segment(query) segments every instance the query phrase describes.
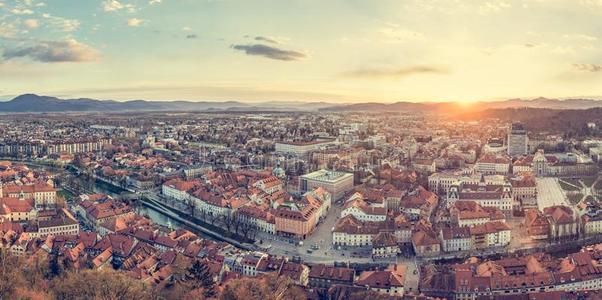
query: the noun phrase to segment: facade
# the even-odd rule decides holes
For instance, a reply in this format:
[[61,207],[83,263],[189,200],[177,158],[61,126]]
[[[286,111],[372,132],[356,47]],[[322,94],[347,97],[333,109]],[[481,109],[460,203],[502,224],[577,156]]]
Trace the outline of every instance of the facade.
[[13,222],[25,222],[30,221],[35,219],[37,215],[37,211],[34,207],[34,200],[32,199],[19,198],[7,197],[2,197],[0,200],[0,220],[8,221]]
[[513,205],[515,210],[537,208],[537,185],[535,177],[531,173],[527,173],[510,179],[510,182],[512,186],[512,198],[515,200]]
[[241,223],[256,229],[260,231],[265,232],[271,234],[276,234],[275,217],[271,212],[263,210],[257,207],[250,205],[244,206],[238,209],[237,217]]
[[78,235],[79,231],[79,223],[73,216],[70,212],[65,209],[60,209],[57,215],[47,220],[38,220],[37,225],[38,230],[34,237],[44,238],[49,235],[70,235],[74,236]]
[[310,152],[319,150],[329,145],[334,141],[331,140],[327,140],[323,141],[299,142],[275,142],[275,152],[280,153],[291,154],[299,157],[303,157],[307,156]]
[[5,197],[18,198],[22,197],[28,199],[34,199],[35,203],[34,205],[36,208],[47,207],[54,207],[56,204],[56,189],[52,186],[48,184],[44,183],[40,183],[20,185],[13,184],[3,185],[0,182],[0,197]]
[[475,249],[484,249],[492,247],[501,247],[505,246],[509,244],[511,239],[511,230],[509,226],[502,222],[489,222],[487,223],[471,227],[470,228],[470,233],[472,237],[472,242]]
[[353,174],[341,172],[325,170],[316,171],[308,174],[302,175],[299,180],[299,189],[301,193],[304,193],[315,189],[321,187],[330,193],[335,201],[343,198],[345,194],[351,191],[354,186],[354,181]]
[[372,243],[372,257],[376,259],[385,258],[396,257],[400,251],[396,238],[394,234],[390,232],[380,232],[373,238]]
[[527,229],[527,232],[532,239],[539,240],[547,240],[549,236],[550,232],[550,224],[548,219],[544,215],[544,214],[537,209],[529,209],[525,211],[525,225]]
[[301,210],[294,210],[286,208],[278,208],[275,212],[275,232],[280,235],[294,237],[294,238],[303,239],[307,238],[316,226],[318,218],[318,207],[307,206]]
[[360,198],[354,198],[347,201],[341,213],[340,217],[343,218],[349,215],[353,215],[357,219],[361,221],[372,221],[377,222],[386,220],[386,209],[383,207],[379,207],[369,206],[365,201]]
[[457,201],[474,201],[483,207],[494,207],[500,209],[504,214],[508,216],[512,214],[513,204],[514,202],[512,196],[512,186],[507,181],[503,184],[486,184],[483,179],[478,185],[457,183],[451,186],[447,195],[447,203],[448,207],[452,206]]
[[574,211],[570,208],[566,206],[552,206],[544,209],[544,214],[547,218],[550,224],[550,228],[549,239],[554,240],[571,239],[579,237],[579,219],[576,215]]
[[374,237],[380,232],[380,224],[376,222],[364,222],[360,221],[352,215],[349,215],[338,220],[333,229],[333,245],[338,246],[370,246]]
[[366,288],[380,293],[398,297],[403,297],[404,293],[405,278],[406,266],[399,264],[390,265],[385,271],[365,271],[361,273],[355,284],[357,286]]
[[528,155],[516,160],[513,164],[513,173],[518,174],[518,173],[529,172],[533,173],[536,177],[555,176],[569,176],[592,175],[596,174],[598,172],[598,168],[591,158],[584,155],[572,153],[565,153],[545,154],[544,150],[540,149],[533,155]]
[[476,172],[487,175],[496,174],[504,175],[508,174],[510,170],[511,160],[507,157],[490,154],[483,156],[477,160],[474,168]]
[[521,123],[512,123],[508,131],[507,142],[507,154],[512,157],[515,157],[527,154],[529,150],[528,147],[528,139],[527,130],[525,126]]
[[341,285],[352,286],[354,282],[355,276],[355,270],[350,268],[337,267],[333,267],[320,264],[312,266],[312,267],[309,273],[309,286],[315,288],[320,288],[327,289],[334,285]]
[[602,213],[598,211],[590,211],[585,214],[581,217],[582,233],[586,235],[593,235],[597,234],[602,233]]
[[443,227],[440,232],[440,237],[441,241],[442,251],[447,252],[463,251],[467,251],[472,250],[472,240],[470,231],[470,227]]

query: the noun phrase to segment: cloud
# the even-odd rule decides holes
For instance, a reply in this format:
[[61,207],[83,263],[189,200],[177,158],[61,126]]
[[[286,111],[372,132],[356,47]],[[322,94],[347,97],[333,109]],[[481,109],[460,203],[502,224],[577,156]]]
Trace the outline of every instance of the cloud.
[[15,22],[0,22],[0,38],[12,38],[16,36],[19,30],[18,30],[16,24],[15,26]]
[[587,6],[602,7],[602,1],[600,0],[581,0],[580,3],[581,4]]
[[580,71],[595,72],[601,72],[602,70],[602,64],[590,64],[576,63],[572,66],[576,69]]
[[27,57],[35,61],[48,63],[61,62],[80,62],[93,61],[98,59],[99,55],[98,51],[90,46],[72,39],[66,39],[68,40],[56,41],[36,41],[34,45],[27,47],[15,49],[6,49],[3,54],[3,58],[7,60],[18,58]]
[[135,5],[131,4],[125,4],[120,2],[116,0],[107,0],[103,2],[103,7],[104,11],[108,12],[121,10],[124,9],[131,13],[136,11]]
[[141,25],[144,21],[144,20],[136,18],[132,18],[127,20],[127,25],[131,27],[137,27]]
[[277,40],[276,38],[261,36],[256,36],[254,39],[257,41],[262,41],[275,44],[281,44],[281,41]]
[[416,41],[417,40],[424,40],[425,38],[422,33],[400,27],[398,24],[388,23],[384,27],[380,28],[379,32],[384,38],[385,42],[394,43],[398,43],[403,41],[410,40]]
[[478,12],[483,15],[487,15],[491,13],[496,13],[501,11],[505,9],[511,8],[511,4],[507,2],[503,1],[489,1],[482,3],[478,8]]
[[270,59],[288,61],[293,61],[300,60],[306,58],[306,54],[297,51],[280,49],[275,47],[260,44],[244,45],[237,44],[230,47],[236,50],[243,51],[248,55],[262,56]]
[[75,19],[67,19],[60,17],[54,16],[47,13],[45,13],[41,16],[46,19],[47,19],[51,26],[52,26],[62,31],[66,32],[70,32],[74,31],[78,29],[80,25],[79,21]]
[[24,8],[14,8],[10,11],[14,14],[17,15],[30,15],[34,13],[32,10]]
[[444,74],[449,73],[449,70],[445,68],[437,66],[420,65],[411,66],[400,68],[365,68],[348,71],[341,74],[345,77],[368,78],[400,78],[420,74]]
[[589,42],[594,42],[598,40],[598,38],[597,37],[585,34],[564,34],[563,37],[568,39],[572,39],[584,41]]
[[34,19],[28,19],[23,22],[26,27],[30,29],[34,29],[38,27],[39,27],[39,25],[38,20]]
[[188,39],[196,39],[199,37],[195,34],[190,34],[185,37]]

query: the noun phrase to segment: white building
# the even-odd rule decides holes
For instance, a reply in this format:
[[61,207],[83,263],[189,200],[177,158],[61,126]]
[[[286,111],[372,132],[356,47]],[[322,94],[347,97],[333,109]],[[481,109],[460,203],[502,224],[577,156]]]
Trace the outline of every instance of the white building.
[[508,155],[514,157],[524,155],[528,153],[528,137],[526,127],[521,123],[512,123],[508,131],[508,144],[507,151]]
[[344,195],[352,190],[354,186],[354,175],[350,173],[341,172],[325,170],[324,169],[307,174],[301,176],[299,182],[299,189],[301,193],[304,193],[315,189],[321,187],[330,193],[335,201],[342,199]]
[[283,142],[285,141],[275,143],[275,152],[280,153],[290,154],[301,157],[306,156],[313,151],[317,151],[333,143],[333,140],[324,140],[322,141],[318,141],[302,142],[304,141],[296,142]]

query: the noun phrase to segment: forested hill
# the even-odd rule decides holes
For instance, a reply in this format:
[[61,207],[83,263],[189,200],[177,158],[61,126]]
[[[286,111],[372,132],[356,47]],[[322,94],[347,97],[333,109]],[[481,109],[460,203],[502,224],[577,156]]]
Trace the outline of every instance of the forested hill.
[[602,126],[602,109],[601,107],[586,109],[573,109],[566,110],[538,108],[518,108],[488,109],[477,112],[473,112],[458,114],[455,118],[465,120],[482,120],[494,118],[509,122],[515,121],[519,121],[524,123],[530,131],[553,131],[551,132],[561,131],[572,135],[583,136],[591,133],[586,124],[592,122],[596,123],[598,128]]

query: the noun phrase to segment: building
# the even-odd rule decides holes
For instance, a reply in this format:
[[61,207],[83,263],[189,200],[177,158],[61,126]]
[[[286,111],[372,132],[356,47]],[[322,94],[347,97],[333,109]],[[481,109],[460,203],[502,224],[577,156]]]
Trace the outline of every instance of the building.
[[516,174],[526,172],[530,172],[538,177],[553,176],[557,177],[562,176],[570,176],[593,175],[598,172],[598,167],[590,157],[582,154],[574,153],[562,153],[546,154],[541,148],[533,155],[524,156],[516,160],[513,164],[513,173]]
[[34,199],[36,208],[49,207],[54,207],[56,204],[56,190],[53,186],[43,182],[41,183],[28,184],[22,185],[12,184],[2,185],[0,182],[0,197],[7,197],[16,198],[23,197],[27,199]]
[[335,225],[332,232],[333,236],[333,245],[338,246],[368,246],[372,245],[373,238],[381,231],[381,222],[371,222],[369,221],[363,222],[359,220],[352,215],[349,215],[338,220]]
[[515,122],[517,123],[512,123],[508,131],[507,144],[508,145],[507,150],[508,155],[512,157],[522,156],[527,154],[529,150],[528,147],[528,139],[527,130],[525,126],[521,123]]
[[475,171],[487,175],[496,174],[505,175],[509,173],[510,169],[511,161],[509,158],[492,154],[484,155],[478,159],[475,165]]
[[440,235],[442,251],[446,252],[463,251],[468,251],[473,249],[472,244],[472,240],[470,231],[470,227],[443,227],[440,232]]
[[284,236],[295,237],[293,238],[306,239],[315,228],[319,217],[319,208],[312,205],[307,205],[300,209],[281,206],[275,210],[275,228],[276,234]]
[[406,267],[401,264],[394,264],[382,271],[365,271],[361,273],[358,279],[355,283],[356,286],[363,287],[380,293],[398,297],[403,297],[404,293],[405,277]]
[[348,173],[326,170],[322,170],[316,171],[308,174],[302,175],[299,180],[299,189],[301,193],[305,193],[316,188],[321,187],[330,193],[335,201],[342,199],[345,195],[353,189],[354,185],[354,177],[352,173]]
[[293,142],[280,141],[275,143],[275,151],[278,153],[291,154],[300,157],[304,157],[308,156],[310,152],[320,150],[333,143],[333,140],[317,140],[307,142],[303,141]]
[[315,288],[320,288],[327,289],[334,285],[341,285],[352,286],[354,282],[355,276],[355,270],[350,268],[339,267],[335,267],[327,266],[322,264],[318,264],[311,267],[309,274],[309,286]]
[[527,230],[527,232],[532,239],[539,240],[547,240],[549,236],[550,232],[550,226],[549,221],[544,215],[544,214],[537,209],[529,209],[525,211],[525,223]]
[[593,235],[597,234],[602,233],[602,211],[587,211],[581,218],[582,230],[583,234],[588,235]]
[[[79,224],[78,222],[69,211],[63,208],[57,211],[57,214],[50,218],[45,220],[37,220],[37,231],[35,237],[43,238],[49,235],[72,235],[74,236],[79,234]],[[30,234],[33,236],[35,234]]]
[[512,186],[512,197],[514,200],[514,209],[516,210],[536,208],[538,207],[537,202],[537,185],[536,180],[532,173],[527,173],[522,175],[517,176],[510,179],[510,182]]
[[502,222],[489,222],[487,223],[470,227],[470,233],[472,237],[472,242],[475,249],[484,249],[492,247],[501,247],[505,246],[509,244],[511,239],[511,231],[510,227],[506,224]]
[[549,237],[552,240],[557,240],[577,238],[579,234],[579,219],[576,215],[572,209],[566,206],[552,206],[544,209],[543,213],[547,218],[549,222],[550,226],[550,230]]
[[[360,221],[373,221],[377,222],[386,220],[387,212],[385,208],[381,207],[371,206],[366,203],[361,196],[359,196],[350,198],[345,204],[340,216],[342,218],[352,214],[353,216]],[[359,195],[358,192],[352,196]]]
[[34,199],[26,199],[22,197],[18,198],[8,197],[2,197],[0,200],[0,220],[8,221],[13,222],[26,222],[31,220],[35,220],[37,215],[37,211],[34,207]]
[[266,211],[256,206],[252,205],[247,205],[242,207],[237,210],[238,214],[237,215],[239,222],[257,230],[271,234],[276,234],[275,217],[270,211]]
[[505,216],[502,211],[495,207],[483,207],[474,201],[456,201],[450,209],[450,219],[452,223],[460,227],[470,227],[483,224],[490,222],[505,222]]
[[417,256],[422,256],[435,255],[440,253],[441,249],[441,244],[435,232],[433,232],[430,230],[417,230],[412,235],[412,245],[415,252]]
[[381,232],[376,235],[372,240],[372,257],[376,259],[382,258],[386,258],[395,257],[400,253],[400,249],[395,236],[393,233],[384,231],[386,232]]
[[487,184],[483,178],[477,185],[473,184],[469,184],[457,183],[451,186],[447,195],[447,203],[448,207],[453,206],[454,202],[463,200],[474,201],[483,207],[494,207],[500,209],[505,215],[510,216],[513,208],[512,187],[507,181],[503,184]]

